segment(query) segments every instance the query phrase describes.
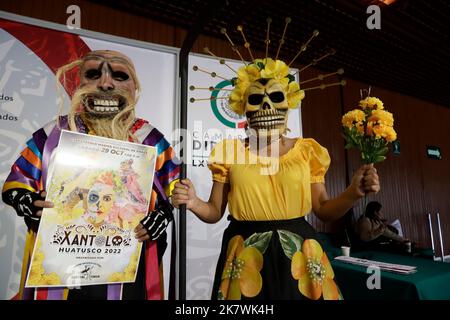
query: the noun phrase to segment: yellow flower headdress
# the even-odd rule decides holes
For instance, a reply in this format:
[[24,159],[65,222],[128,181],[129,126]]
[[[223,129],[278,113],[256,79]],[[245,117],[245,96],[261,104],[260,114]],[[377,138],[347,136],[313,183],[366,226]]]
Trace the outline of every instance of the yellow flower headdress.
[[[244,41],[244,46],[248,51],[252,62],[248,63],[244,60],[240,52],[227,33],[226,29],[222,27],[221,32],[229,41],[234,52],[237,54],[244,65],[236,71],[227,64],[224,59],[219,58],[206,47],[204,51],[219,60],[220,64],[223,64],[236,73],[236,77],[229,79],[220,76],[216,73],[203,70],[196,66],[192,67],[194,71],[199,71],[210,74],[213,77],[218,77],[231,82],[234,88],[231,91],[228,97],[229,101],[229,108],[237,114],[242,116],[245,112],[246,98],[246,92],[250,84],[260,79],[275,79],[282,84],[285,91],[289,108],[294,109],[298,107],[305,96],[305,90],[322,89],[333,86],[346,84],[345,80],[329,84],[322,84],[315,86],[301,89],[301,85],[307,83],[317,80],[322,80],[333,75],[339,74],[343,74],[344,70],[340,69],[335,72],[323,75],[321,74],[314,78],[299,82],[295,81],[295,75],[290,72],[290,66],[308,46],[312,39],[319,35],[319,31],[315,30],[307,42],[302,45],[299,51],[293,59],[287,64],[283,61],[278,59],[281,48],[284,43],[284,39],[288,25],[291,21],[290,17],[285,19],[285,25],[282,37],[279,42],[278,50],[274,59],[268,57],[270,26],[272,20],[268,18],[267,32],[265,41],[266,45],[266,54],[264,59],[255,59],[250,48],[250,44],[247,40],[243,31],[243,26],[239,25],[237,29],[241,34]],[[313,61],[298,71],[301,72],[325,58],[336,53],[332,49],[331,51]],[[206,89],[212,92],[222,90],[222,88],[208,87],[210,88],[199,88],[191,85],[189,90]],[[218,99],[216,95],[212,96],[207,99],[199,99],[191,98],[190,102],[202,100],[213,100]]]

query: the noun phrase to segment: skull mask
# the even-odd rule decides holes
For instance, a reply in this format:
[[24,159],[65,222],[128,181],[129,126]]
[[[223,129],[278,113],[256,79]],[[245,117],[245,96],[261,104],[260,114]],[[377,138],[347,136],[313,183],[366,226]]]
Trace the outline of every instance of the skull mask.
[[133,65],[130,59],[121,53],[107,50],[95,51],[88,54],[83,58],[83,62],[80,69],[80,87],[83,91],[82,101],[87,114],[92,117],[114,117],[127,106],[131,104],[135,104],[135,99],[137,82]]
[[275,79],[259,79],[250,85],[247,92],[246,110],[246,114],[250,128],[254,129],[258,131],[263,130],[271,130],[276,129],[283,133],[286,127],[287,111],[289,107],[285,92],[281,83]]

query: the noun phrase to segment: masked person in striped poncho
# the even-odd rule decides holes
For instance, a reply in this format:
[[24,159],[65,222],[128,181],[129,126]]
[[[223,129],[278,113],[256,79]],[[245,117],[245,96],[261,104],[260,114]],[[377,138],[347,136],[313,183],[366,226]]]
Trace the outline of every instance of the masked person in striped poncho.
[[153,187],[148,216],[135,228],[135,236],[144,243],[135,283],[86,286],[80,289],[42,288],[24,288],[25,278],[27,274],[27,267],[23,268],[19,299],[161,299],[163,295],[160,280],[160,263],[167,244],[165,230],[172,219],[172,208],[166,197],[170,194],[171,187],[178,177],[179,168],[176,163],[174,151],[161,132],[146,121],[135,117],[135,108],[139,97],[140,87],[132,61],[126,56],[118,52],[106,50],[90,51],[82,58],[60,68],[55,76],[64,82],[66,74],[76,67],[79,71],[80,83],[71,100],[71,108],[68,115],[61,116],[35,132],[14,164],[2,190],[2,200],[14,208],[18,215],[23,217],[28,228],[24,260],[24,266],[28,265],[33,249],[35,238],[43,208],[50,207],[54,204],[45,200],[49,164],[57,147],[62,129],[157,147],[157,156],[155,170],[155,182],[160,188]]

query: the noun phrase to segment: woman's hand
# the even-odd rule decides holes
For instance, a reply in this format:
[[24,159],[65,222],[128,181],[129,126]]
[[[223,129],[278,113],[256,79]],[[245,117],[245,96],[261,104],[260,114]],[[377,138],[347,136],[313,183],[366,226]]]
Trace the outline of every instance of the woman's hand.
[[198,200],[194,186],[189,179],[184,179],[176,183],[174,187],[172,198],[172,203],[177,209],[182,204],[186,204],[186,209],[192,209],[195,207]]
[[378,193],[380,189],[380,185],[379,178],[377,171],[373,164],[364,165],[359,168],[354,175],[352,179],[351,185],[349,186],[349,190],[352,195],[355,199],[363,198],[366,194],[373,193]]

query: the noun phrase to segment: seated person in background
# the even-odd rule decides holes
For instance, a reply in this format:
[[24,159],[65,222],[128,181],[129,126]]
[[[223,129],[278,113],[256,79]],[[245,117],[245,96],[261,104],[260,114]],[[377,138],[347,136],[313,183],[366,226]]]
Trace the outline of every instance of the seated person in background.
[[398,235],[398,230],[388,224],[386,219],[383,218],[382,213],[382,205],[378,202],[374,201],[368,203],[366,207],[366,213],[359,218],[355,226],[355,233],[358,235],[359,239],[367,244],[376,245],[386,243],[403,246],[411,241]]

